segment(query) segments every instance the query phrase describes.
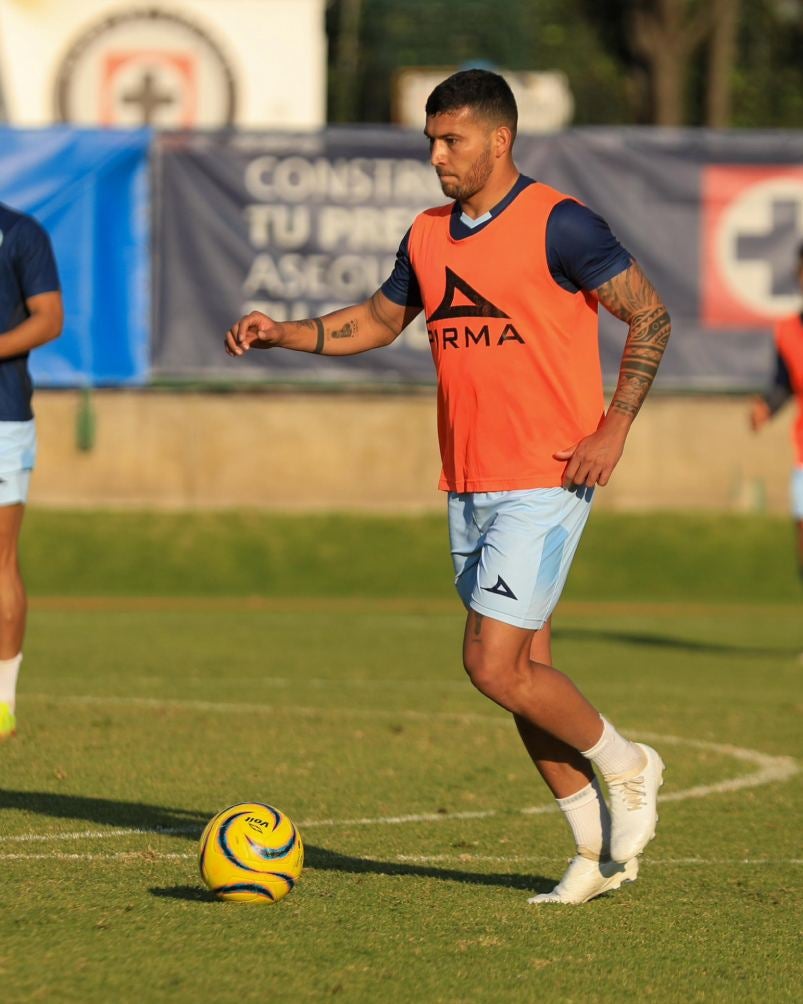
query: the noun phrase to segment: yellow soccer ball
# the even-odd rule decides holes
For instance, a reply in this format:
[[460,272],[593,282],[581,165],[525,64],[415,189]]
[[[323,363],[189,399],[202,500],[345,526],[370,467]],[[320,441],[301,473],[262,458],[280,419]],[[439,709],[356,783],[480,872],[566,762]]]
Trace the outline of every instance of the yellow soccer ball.
[[223,810],[213,817],[206,826],[200,839],[199,862],[201,875],[208,888],[219,898],[232,901],[273,903],[281,899],[292,890],[302,871],[304,851],[300,834],[291,820],[279,810],[263,803],[239,803]]

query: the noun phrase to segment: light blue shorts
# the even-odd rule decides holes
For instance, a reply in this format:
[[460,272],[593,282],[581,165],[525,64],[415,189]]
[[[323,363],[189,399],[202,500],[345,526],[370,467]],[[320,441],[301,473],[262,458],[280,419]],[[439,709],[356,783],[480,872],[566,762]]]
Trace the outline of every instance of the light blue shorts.
[[26,503],[31,473],[35,465],[37,444],[35,419],[22,422],[0,421],[0,506]]
[[558,488],[504,491],[485,493],[449,494],[448,503],[450,543],[455,572],[455,583],[464,605],[479,613],[515,626],[532,630],[539,630],[552,614],[563,588],[591,507],[594,490],[583,487],[570,491]]
[[792,472],[790,488],[792,513],[795,520],[799,521],[803,520],[803,466],[799,466],[794,468]]

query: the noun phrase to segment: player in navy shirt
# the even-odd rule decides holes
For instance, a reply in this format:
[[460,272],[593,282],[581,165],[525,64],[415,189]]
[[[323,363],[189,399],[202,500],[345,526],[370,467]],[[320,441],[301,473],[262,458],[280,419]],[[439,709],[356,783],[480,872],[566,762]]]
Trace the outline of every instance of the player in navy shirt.
[[18,543],[30,477],[36,454],[36,427],[31,406],[32,384],[28,368],[28,357],[31,350],[56,338],[62,331],[63,310],[57,270],[49,238],[43,228],[35,220],[0,203],[0,741],[13,735],[16,727],[15,708],[16,681],[21,661],[27,606],[27,598],[18,563]]

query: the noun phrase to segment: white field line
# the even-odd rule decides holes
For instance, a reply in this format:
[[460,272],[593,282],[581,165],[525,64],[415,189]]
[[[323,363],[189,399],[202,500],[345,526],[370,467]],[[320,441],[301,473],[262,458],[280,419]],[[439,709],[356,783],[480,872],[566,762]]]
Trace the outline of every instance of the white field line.
[[200,836],[201,828],[197,826],[171,828],[141,828],[135,827],[104,830],[86,830],[74,832],[41,834],[37,833],[30,833],[6,836],[0,834],[0,842],[19,842],[28,843],[94,839],[105,839],[132,835],[195,835]]
[[[281,709],[288,713],[315,715],[350,713],[375,717],[407,717],[493,724],[508,723],[507,717],[469,713],[400,711],[365,709],[316,708],[289,706],[282,709],[267,705],[137,697],[80,695],[55,698],[51,695],[28,695],[28,699],[57,700],[61,703],[162,707],[240,714],[273,713]],[[773,756],[747,748],[662,734],[640,733],[639,737],[659,744],[686,746],[731,757],[757,768],[746,775],[668,793],[660,798],[662,802],[681,801],[787,781],[800,769],[793,757]],[[491,809],[448,813],[435,812],[378,817],[336,818],[298,821],[299,828],[381,825],[400,825],[414,823],[482,819],[511,813],[500,810]],[[0,842],[51,840],[76,840],[97,839],[134,834],[173,834],[199,832],[195,827],[173,829],[122,828],[114,830],[89,830],[68,834],[26,834],[0,837]],[[558,811],[554,802],[512,811],[529,816]]]
[[[731,757],[753,765],[757,769],[748,774],[707,785],[703,785],[668,793],[660,798],[661,802],[679,801],[760,786],[770,783],[786,781],[798,772],[799,768],[794,758],[773,756],[755,750],[707,741],[653,733],[639,733],[639,737],[659,744],[687,746]],[[318,826],[381,825],[442,821],[452,819],[470,819],[487,818],[503,814],[498,810],[491,809],[471,812],[453,813],[432,813],[389,817],[309,820],[298,824],[307,828]],[[513,811],[526,815],[538,815],[558,811],[555,802]],[[491,721],[498,720],[490,716],[475,716]]]
[[[393,859],[400,863],[415,863],[419,864],[436,863],[482,863],[505,864],[568,862],[568,858],[533,856],[493,856],[462,854],[446,854],[442,855],[398,855]],[[803,865],[803,859],[733,858],[728,859],[676,858],[656,859],[650,856],[641,861],[641,865],[681,866],[772,865],[784,866],[789,865]]]
[[[71,853],[55,851],[48,853],[0,853],[0,861],[28,860],[33,861],[92,861],[125,863],[151,861],[196,860],[197,854],[193,852],[175,853],[143,851],[129,851],[102,853],[94,852]],[[404,864],[454,864],[487,863],[498,865],[543,864],[564,864],[568,858],[527,855],[496,856],[463,854],[437,855],[402,855],[391,855],[390,862]],[[803,865],[803,859],[732,858],[728,859],[676,858],[656,859],[651,857],[641,864],[675,867],[700,866],[786,866]],[[357,860],[376,863],[374,858],[363,856],[352,856]]]
[[740,777],[721,781],[708,785],[701,785],[660,796],[660,801],[667,802],[707,797],[713,794],[728,793],[748,788],[786,781],[798,773],[799,767],[794,758],[787,756],[773,756],[754,750],[731,745],[660,734],[646,733],[639,733],[639,737],[658,744],[685,746],[730,757],[752,765],[759,769]]
[[448,712],[359,708],[284,705],[238,702],[219,702],[191,699],[159,698],[111,695],[107,696],[85,695],[48,695],[35,693],[24,695],[23,700],[51,702],[60,704],[129,706],[156,709],[169,709],[233,714],[270,715],[284,714],[311,717],[333,716],[338,717],[404,718],[416,720],[438,719],[457,722],[479,722],[509,725],[509,720],[504,714],[492,715],[470,712]]
[[197,857],[197,853],[170,853],[143,851],[128,851],[105,853],[74,853],[53,851],[49,853],[0,853],[0,861],[23,860],[95,861],[97,860],[113,862],[118,861],[138,861],[188,859],[193,859]]

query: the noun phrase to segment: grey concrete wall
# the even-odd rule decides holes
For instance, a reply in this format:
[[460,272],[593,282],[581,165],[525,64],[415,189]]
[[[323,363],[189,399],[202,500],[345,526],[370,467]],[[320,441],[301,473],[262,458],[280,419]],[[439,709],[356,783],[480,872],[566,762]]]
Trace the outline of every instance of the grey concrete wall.
[[[412,511],[440,508],[434,393],[395,395],[290,394],[273,391],[224,394],[148,391],[97,391],[92,396],[97,430],[93,449],[80,451],[75,431],[81,396],[72,392],[38,391],[35,400],[40,442],[38,467],[32,482],[30,503],[37,506],[154,508],[175,509],[254,507],[282,510],[324,510]],[[715,397],[670,398],[653,396],[633,427],[625,454],[609,486],[600,492],[599,505],[616,510],[660,509],[786,512],[792,452],[790,440],[791,406],[757,437],[748,430],[746,399]]]

